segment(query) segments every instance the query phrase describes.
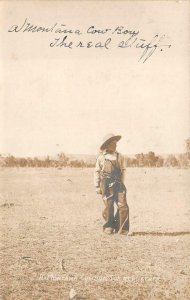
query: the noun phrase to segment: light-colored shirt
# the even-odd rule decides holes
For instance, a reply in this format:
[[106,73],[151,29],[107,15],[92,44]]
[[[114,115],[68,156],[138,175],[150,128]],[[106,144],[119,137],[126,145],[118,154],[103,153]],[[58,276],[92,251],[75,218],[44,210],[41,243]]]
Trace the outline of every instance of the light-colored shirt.
[[100,186],[101,176],[101,172],[105,171],[104,170],[105,164],[105,160],[107,159],[115,162],[118,157],[118,164],[121,171],[121,179],[124,184],[125,182],[126,167],[125,158],[120,153],[116,152],[112,154],[110,154],[105,151],[103,151],[98,157],[96,163],[94,174],[94,185],[95,187],[99,187]]

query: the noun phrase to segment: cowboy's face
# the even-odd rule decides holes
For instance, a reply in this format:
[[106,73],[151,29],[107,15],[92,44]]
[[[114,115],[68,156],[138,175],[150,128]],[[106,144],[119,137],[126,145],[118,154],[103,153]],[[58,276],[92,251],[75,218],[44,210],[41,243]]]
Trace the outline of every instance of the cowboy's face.
[[112,140],[111,142],[107,144],[106,149],[108,152],[112,153],[116,151],[117,143],[117,141],[116,140]]

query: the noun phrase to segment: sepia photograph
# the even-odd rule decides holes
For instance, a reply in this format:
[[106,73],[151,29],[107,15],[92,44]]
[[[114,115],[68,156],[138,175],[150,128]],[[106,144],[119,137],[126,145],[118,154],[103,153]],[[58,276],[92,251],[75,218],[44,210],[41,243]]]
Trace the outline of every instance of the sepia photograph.
[[190,1],[135,1],[112,1],[94,0],[67,1],[39,0],[27,1],[1,0],[0,5],[0,189],[0,300],[188,300],[190,293]]

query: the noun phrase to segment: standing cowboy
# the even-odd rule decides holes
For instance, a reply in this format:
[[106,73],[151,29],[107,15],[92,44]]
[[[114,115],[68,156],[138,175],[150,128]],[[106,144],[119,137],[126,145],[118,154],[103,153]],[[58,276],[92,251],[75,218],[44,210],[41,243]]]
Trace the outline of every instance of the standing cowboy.
[[[100,148],[101,152],[97,159],[94,175],[94,185],[95,185],[97,194],[101,194],[105,205],[105,209],[103,211],[103,217],[105,221],[103,228],[104,233],[111,234],[114,232],[127,235],[129,231],[129,208],[127,204],[126,198],[126,194],[127,190],[124,184],[126,168],[125,161],[124,157],[116,151],[117,142],[121,139],[121,136],[112,134],[109,134],[103,138],[103,143]],[[117,211],[114,215],[114,202],[117,207]]]

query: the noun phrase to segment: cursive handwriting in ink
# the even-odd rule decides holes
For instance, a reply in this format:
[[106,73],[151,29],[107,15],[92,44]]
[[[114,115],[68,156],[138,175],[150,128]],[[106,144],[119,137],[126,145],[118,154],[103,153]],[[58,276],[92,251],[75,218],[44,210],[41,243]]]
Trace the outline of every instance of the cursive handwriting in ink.
[[140,61],[142,60],[144,64],[147,61],[159,47],[166,47],[170,48],[172,46],[170,45],[166,45],[162,44],[161,46],[160,42],[164,39],[165,35],[164,35],[159,38],[158,34],[157,36],[156,34],[153,39],[149,42],[148,42],[144,39],[138,39],[134,33],[129,39],[125,41],[121,41],[118,45],[119,48],[124,48],[133,47],[139,49],[144,49],[144,50],[139,60]]
[[98,48],[104,48],[108,50],[109,48],[108,46],[111,42],[111,38],[109,38],[104,42],[98,42],[94,43],[91,41],[85,43],[81,41],[80,41],[77,43],[72,42],[68,42],[67,38],[69,37],[67,36],[65,36],[65,37],[61,39],[62,38],[56,38],[55,37],[54,42],[50,43],[50,47],[63,47],[73,49],[73,47],[80,48],[93,48],[91,47]]
[[143,63],[145,63],[153,54],[159,47],[166,47],[170,48],[172,46],[170,45],[161,45],[160,42],[164,39],[165,35],[164,35],[159,38],[158,34],[157,36],[156,34],[155,36],[151,41],[151,42],[147,44],[145,43],[144,45],[144,42],[146,40],[142,40],[143,42],[143,43],[138,43],[136,46],[136,48],[140,48],[144,49],[144,50],[139,60],[143,60]]
[[18,28],[20,26],[18,25],[12,25],[10,29],[9,28],[8,32],[18,32],[22,30],[25,25],[27,21],[27,17],[24,22],[21,26],[22,27]]
[[85,44],[80,41],[76,46],[76,47],[85,48],[93,48],[91,47],[98,48],[104,48],[108,50],[109,48],[108,46],[111,42],[111,38],[109,38],[104,42],[98,42],[93,44],[93,42],[89,41],[91,42],[88,42]]
[[123,35],[127,34],[134,35],[134,36],[139,34],[139,31],[134,31],[125,29],[124,26],[119,26],[114,29],[116,30],[113,30],[112,34],[119,34],[117,35],[121,34],[125,34]]
[[78,29],[74,30],[65,28],[66,24],[65,26],[65,24],[61,24],[62,27],[65,27],[63,28],[59,28],[55,30],[55,34],[56,33],[62,34],[60,33],[69,34],[73,34],[80,35],[83,33]]
[[129,38],[125,41],[121,41],[118,46],[118,47],[123,48],[125,48],[132,47],[137,40],[139,38],[135,37],[138,35],[138,31],[137,34],[135,31],[135,33],[133,32]]
[[63,23],[60,24],[55,22],[52,26],[41,26],[33,24],[26,18],[21,24],[13,25],[8,29],[8,32],[11,33],[37,34],[42,33],[46,34],[50,33],[54,40],[49,42],[49,46],[52,48],[57,48],[55,47],[72,49],[77,48],[85,49],[96,48],[107,50],[115,48],[126,49],[128,48],[133,49],[139,49],[141,52],[139,60],[143,63],[147,62],[156,52],[159,48],[162,52],[164,47],[170,48],[171,45],[164,43],[165,35],[160,35],[156,34],[148,40],[141,37],[141,34],[139,30],[130,30],[123,26],[117,26],[110,28],[109,26],[99,27],[95,25],[90,24],[85,28],[72,28]]
[[54,43],[50,43],[50,47],[56,47],[54,46],[59,47],[63,47],[67,48],[72,49],[73,42],[68,42],[66,41],[67,37],[66,35],[62,40],[59,38],[55,38],[55,42]]
[[33,25],[30,24],[32,23],[27,22],[27,17],[24,22],[20,27],[20,29],[18,25],[15,25],[11,26],[11,28],[7,31],[10,32],[21,32],[19,31],[26,32],[30,32],[30,31],[34,33],[35,32],[53,32],[55,28],[57,25],[57,23],[55,23],[52,27],[48,28],[50,27],[44,27]]
[[90,34],[97,34],[95,33],[101,34],[105,34],[112,29],[106,29],[108,28],[104,29],[95,29],[95,26],[91,26],[87,29],[87,33]]

